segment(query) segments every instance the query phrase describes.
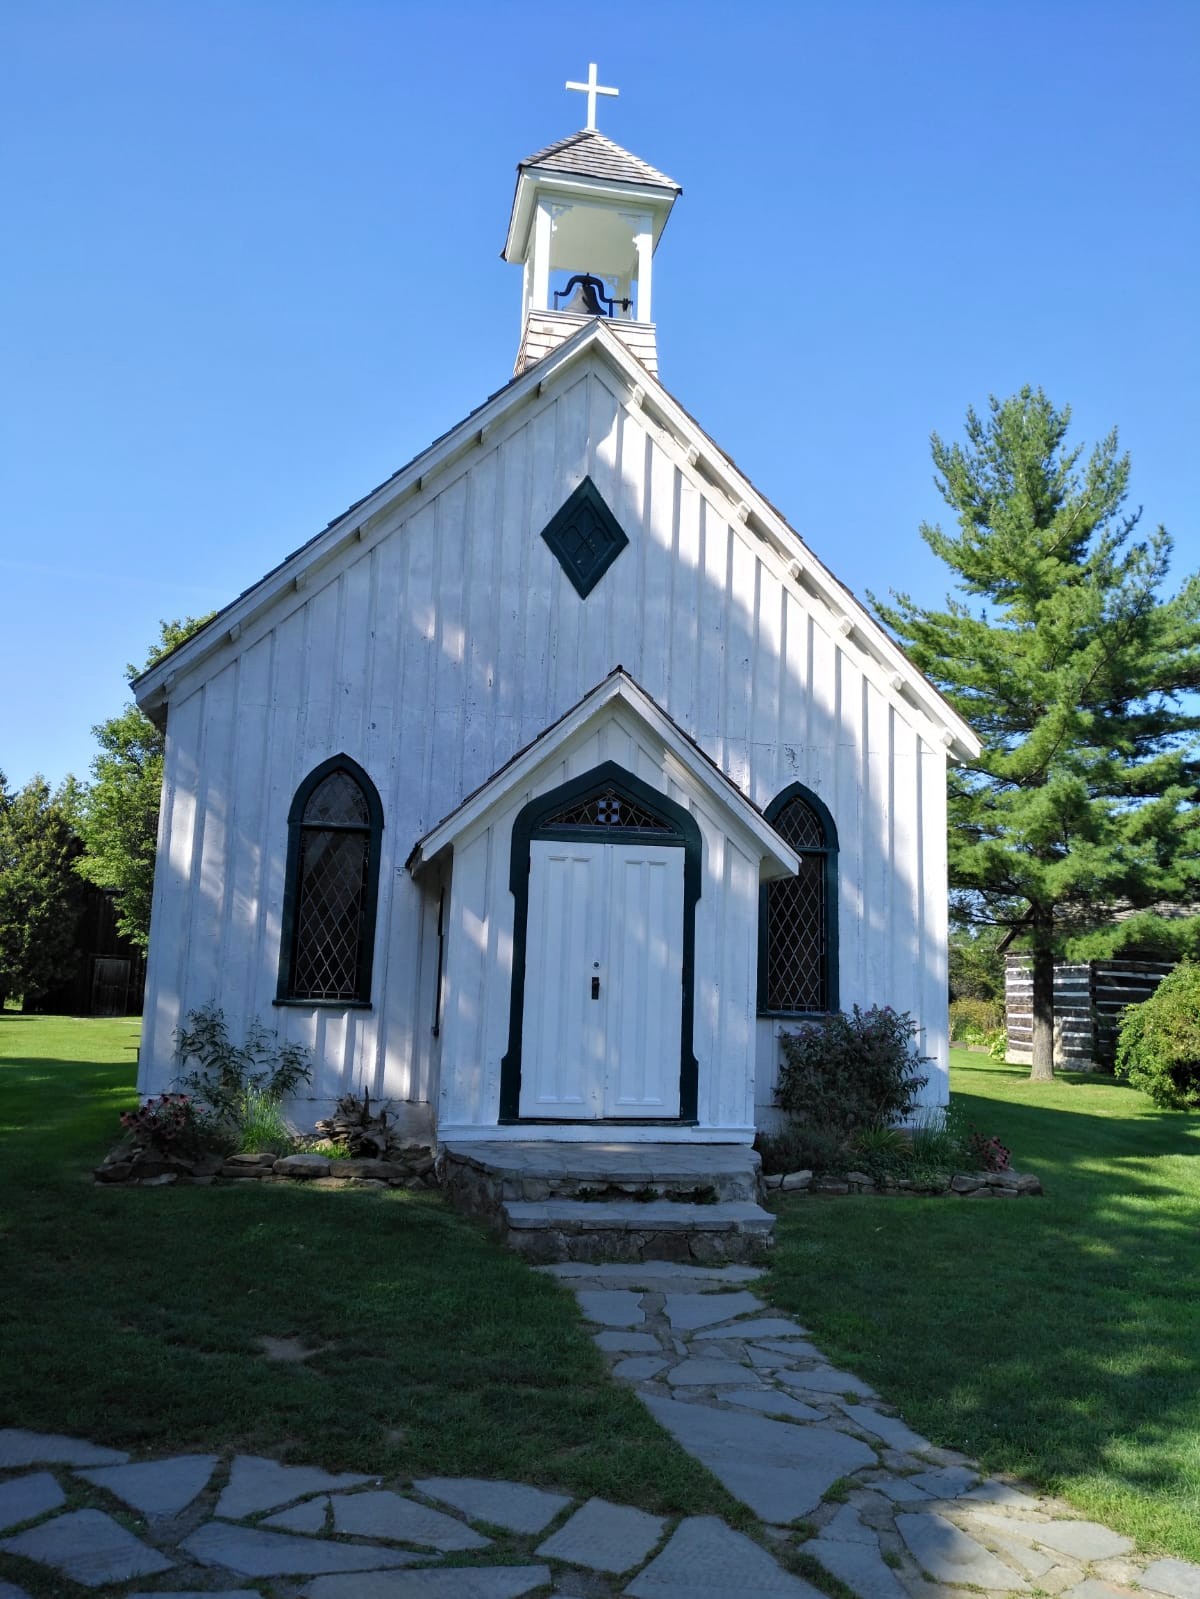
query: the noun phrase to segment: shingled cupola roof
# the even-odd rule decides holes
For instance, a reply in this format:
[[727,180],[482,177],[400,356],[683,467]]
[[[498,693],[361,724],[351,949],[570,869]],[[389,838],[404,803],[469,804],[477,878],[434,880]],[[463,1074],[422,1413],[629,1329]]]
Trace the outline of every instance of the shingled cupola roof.
[[563,138],[526,158],[518,164],[518,172],[535,167],[585,177],[666,188],[678,195],[682,193],[681,186],[668,176],[594,130],[584,129]]

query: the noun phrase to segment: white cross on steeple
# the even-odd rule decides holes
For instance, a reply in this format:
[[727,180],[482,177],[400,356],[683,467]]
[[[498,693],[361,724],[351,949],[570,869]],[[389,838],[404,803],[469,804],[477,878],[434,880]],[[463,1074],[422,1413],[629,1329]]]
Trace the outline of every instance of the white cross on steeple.
[[587,82],[566,81],[566,89],[587,93],[588,99],[587,130],[596,131],[596,95],[603,95],[615,97],[620,94],[617,88],[600,86],[597,80],[598,71],[597,63],[589,63],[589,76]]

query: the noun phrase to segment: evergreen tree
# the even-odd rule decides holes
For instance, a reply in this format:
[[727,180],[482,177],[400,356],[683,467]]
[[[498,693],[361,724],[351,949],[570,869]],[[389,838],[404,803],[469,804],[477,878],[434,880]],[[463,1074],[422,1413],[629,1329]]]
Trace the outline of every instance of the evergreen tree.
[[[1166,920],[1154,907],[1200,902],[1200,812],[1196,808],[1200,718],[1186,696],[1200,685],[1200,576],[1192,575],[1173,595],[1163,595],[1172,544],[1164,528],[1135,540],[1141,512],[1125,510],[1130,464],[1112,432],[1087,458],[1065,442],[1071,413],[1028,388],[1006,401],[992,399],[986,417],[968,410],[965,447],[932,438],[937,487],[957,518],[957,532],[924,524],[921,537],[956,575],[958,593],[941,610],[921,608],[903,593],[874,606],[913,659],[979,733],[985,747],[977,766],[950,772],[949,851],[952,909],[960,920],[1009,927],[1033,956],[1033,1078],[1047,1080],[1053,1066],[1053,963],[1056,955],[1090,958],[1152,943],[1181,952],[1198,946],[1200,920]],[[1111,920],[1117,907],[1142,909],[1128,921]]]
[[[86,849],[75,868],[81,875],[99,886],[116,890],[117,925],[122,934],[144,949],[148,943],[164,753],[164,735],[135,704],[128,704],[121,714],[92,729],[101,749],[91,763],[92,783],[78,802],[78,828]],[[160,640],[152,646],[144,667],[128,666],[127,677],[131,681],[188,638],[211,618],[162,621]]]
[[27,1008],[70,976],[76,954],[75,937],[83,892],[71,866],[78,847],[68,812],[75,786],[52,793],[44,778],[35,775],[21,790],[10,792],[0,772],[0,995],[21,995]]

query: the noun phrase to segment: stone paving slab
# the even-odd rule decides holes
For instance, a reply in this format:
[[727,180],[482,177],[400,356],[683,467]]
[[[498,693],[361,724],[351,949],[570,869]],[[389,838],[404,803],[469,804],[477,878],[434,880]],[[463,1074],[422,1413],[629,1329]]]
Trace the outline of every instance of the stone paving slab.
[[516,1599],[551,1582],[551,1570],[543,1565],[527,1566],[495,1566],[486,1568],[377,1573],[350,1577],[323,1577],[300,1590],[306,1599]]
[[619,1574],[631,1570],[645,1560],[660,1539],[666,1524],[665,1519],[632,1508],[614,1505],[594,1497],[586,1503],[556,1532],[535,1549],[536,1555],[560,1560],[594,1570]]
[[761,1599],[820,1599],[815,1589],[801,1579],[784,1571],[760,1546],[714,1517],[693,1517],[682,1522],[659,1555],[624,1590],[633,1599]]
[[724,1294],[667,1292],[664,1308],[672,1329],[677,1332],[689,1332],[699,1328],[731,1321],[738,1317],[767,1309],[761,1301],[749,1292],[737,1292]]
[[412,1564],[426,1557],[409,1551],[386,1549],[364,1545],[348,1545],[263,1530],[209,1522],[184,1541],[179,1548],[206,1566],[221,1566],[241,1576],[258,1578],[276,1576],[307,1576],[346,1572],[363,1572]]
[[899,1513],[896,1518],[897,1529],[920,1567],[937,1580],[954,1585],[968,1585],[1007,1592],[1028,1590],[1029,1584],[1001,1560],[944,1518],[935,1514]]
[[851,1394],[866,1397],[876,1397],[874,1390],[854,1374],[842,1371],[829,1365],[821,1365],[807,1370],[781,1373],[781,1379],[791,1386],[802,1387],[811,1392],[834,1394]]
[[415,1481],[413,1487],[426,1496],[450,1505],[471,1519],[520,1533],[537,1535],[571,1503],[570,1497],[520,1483],[468,1478],[429,1478]]
[[564,1262],[544,1265],[532,1268],[570,1283],[580,1280],[595,1280],[598,1285],[635,1287],[680,1280],[702,1282],[708,1288],[754,1281],[763,1275],[764,1268],[737,1264],[703,1266],[698,1264],[657,1261],[649,1261],[640,1264]]
[[965,1467],[951,1466],[918,1473],[906,1480],[936,1498],[953,1499],[966,1492],[980,1481],[978,1473]]
[[473,1530],[457,1519],[388,1490],[340,1495],[332,1497],[335,1530],[339,1533],[418,1544],[444,1552],[474,1550],[489,1547],[491,1540]]
[[[0,1578],[0,1599],[30,1599],[27,1591]],[[220,1599],[220,1596],[206,1596],[206,1599]],[[257,1595],[252,1595],[249,1599],[258,1599]],[[185,1596],[180,1596],[180,1599],[185,1599]]]
[[653,1334],[633,1331],[604,1330],[593,1335],[593,1340],[602,1351],[610,1353],[657,1353],[660,1349],[660,1342]]
[[[189,1590],[185,1591],[169,1590],[169,1599],[261,1599],[260,1591],[240,1588],[235,1590]],[[155,1592],[146,1591],[126,1595],[123,1599],[163,1599],[167,1591]],[[0,1599],[5,1599],[2,1585],[0,1585]]]
[[646,1381],[658,1375],[670,1362],[661,1356],[646,1355],[629,1357],[617,1363],[612,1370],[613,1377],[628,1381]]
[[581,1289],[575,1294],[586,1320],[608,1327],[619,1328],[637,1328],[645,1322],[645,1314],[640,1305],[641,1295],[633,1291],[621,1289]]
[[80,1470],[77,1475],[104,1489],[148,1517],[168,1517],[178,1514],[199,1495],[208,1484],[219,1458],[215,1455],[190,1455],[173,1457],[160,1461]]
[[1169,1558],[1156,1561],[1145,1570],[1142,1579],[1142,1586],[1170,1596],[1174,1599],[1200,1599],[1200,1566],[1178,1559]]
[[728,1327],[719,1328],[705,1327],[695,1333],[696,1339],[791,1339],[802,1340],[806,1335],[807,1330],[782,1317],[755,1317],[735,1322]]
[[827,1428],[799,1426],[733,1410],[719,1410],[647,1394],[642,1396],[649,1410],[684,1448],[702,1462],[727,1488],[766,1521],[783,1525],[813,1510],[836,1479],[875,1462],[875,1454],[859,1441]]
[[315,1493],[363,1485],[374,1479],[361,1474],[332,1474],[315,1467],[283,1465],[266,1457],[236,1456],[232,1464],[229,1481],[218,1501],[215,1512],[217,1516],[235,1520],[282,1506],[292,1501]]
[[847,1503],[840,1506],[833,1518],[821,1528],[820,1535],[821,1540],[829,1541],[862,1543],[878,1549],[878,1538],[875,1532],[864,1525],[857,1510],[853,1505]]
[[97,1510],[83,1509],[63,1515],[0,1543],[0,1549],[46,1565],[88,1588],[123,1582],[138,1576],[158,1574],[171,1569],[173,1562],[145,1544],[109,1516]]
[[822,1537],[807,1542],[802,1546],[803,1552],[817,1559],[823,1567],[851,1588],[858,1599],[908,1599],[906,1592],[881,1556],[877,1547],[858,1541],[828,1539]]
[[0,1484],[0,1532],[34,1519],[58,1508],[67,1500],[53,1475],[48,1472],[40,1472]]
[[51,1465],[86,1466],[124,1463],[130,1458],[126,1452],[100,1447],[84,1441],[58,1434],[47,1434],[13,1428],[0,1429],[0,1470],[39,1464]]
[[714,1358],[693,1358],[681,1360],[668,1374],[667,1380],[671,1386],[708,1386],[744,1384],[747,1376],[746,1367],[738,1361]]
[[329,1497],[323,1496],[305,1501],[263,1519],[262,1526],[286,1531],[319,1534],[325,1530],[328,1518]]
[[787,1418],[796,1421],[818,1421],[823,1419],[822,1412],[804,1404],[792,1396],[771,1388],[755,1389],[740,1388],[722,1393],[721,1398],[723,1402],[763,1413]]
[[840,1409],[862,1430],[877,1436],[894,1449],[921,1452],[929,1448],[928,1441],[913,1431],[899,1418],[886,1415],[868,1406],[843,1402]]
[[1024,1522],[1016,1518],[1010,1518],[1005,1530],[1013,1535],[1087,1563],[1126,1554],[1134,1548],[1133,1541],[1097,1523],[1085,1521],[1055,1520],[1044,1522]]

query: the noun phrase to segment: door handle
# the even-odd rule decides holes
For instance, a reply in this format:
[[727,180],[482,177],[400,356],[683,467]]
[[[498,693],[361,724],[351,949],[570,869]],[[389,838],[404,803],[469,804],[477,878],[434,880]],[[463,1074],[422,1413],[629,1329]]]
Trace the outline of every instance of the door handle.
[[600,996],[600,979],[598,975],[593,975],[591,979],[591,999],[598,1000]]

